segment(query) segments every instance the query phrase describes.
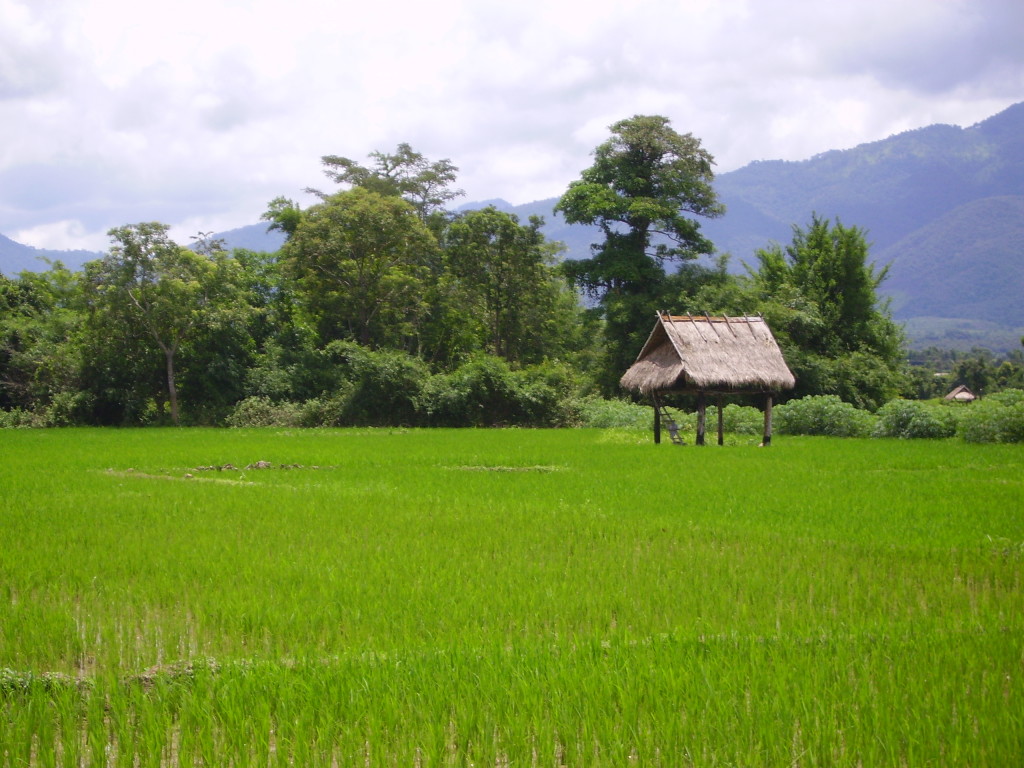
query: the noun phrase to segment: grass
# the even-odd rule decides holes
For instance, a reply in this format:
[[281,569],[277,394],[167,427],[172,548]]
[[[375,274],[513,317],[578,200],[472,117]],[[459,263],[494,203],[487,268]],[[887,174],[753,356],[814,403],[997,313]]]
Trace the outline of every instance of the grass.
[[1024,449],[1014,445],[967,445],[962,442],[777,438],[773,448],[652,446],[644,433],[609,430],[152,430],[0,431],[0,765],[749,765],[1010,764],[1024,749],[1024,480]]

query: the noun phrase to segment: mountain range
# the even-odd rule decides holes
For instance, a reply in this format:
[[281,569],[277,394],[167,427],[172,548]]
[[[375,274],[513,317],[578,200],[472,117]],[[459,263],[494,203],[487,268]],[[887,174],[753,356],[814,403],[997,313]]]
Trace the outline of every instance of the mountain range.
[[[932,125],[845,150],[832,150],[802,161],[758,161],[716,177],[715,186],[726,209],[725,217],[702,222],[702,230],[722,253],[729,253],[734,270],[756,261],[754,252],[772,242],[789,243],[794,225],[807,226],[813,214],[865,229],[875,266],[890,268],[881,290],[915,347],[933,345],[954,348],[986,346],[1000,352],[1019,347],[1024,328],[1024,161],[1024,101],[971,127]],[[566,258],[584,258],[600,236],[597,228],[568,224],[552,211],[557,197],[516,206],[499,199],[461,205],[462,211],[492,205],[525,219],[530,215],[544,216],[546,237],[566,243]],[[79,251],[45,251],[24,246],[0,235],[0,272],[46,268],[40,258],[59,259],[72,268],[101,254]],[[265,224],[257,224],[218,234],[229,246],[272,251],[281,246],[280,233],[267,233]]]

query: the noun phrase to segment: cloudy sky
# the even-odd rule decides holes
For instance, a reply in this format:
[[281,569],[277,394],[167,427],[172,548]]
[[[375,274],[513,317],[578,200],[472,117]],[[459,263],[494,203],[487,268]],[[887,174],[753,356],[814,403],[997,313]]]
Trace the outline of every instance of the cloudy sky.
[[584,166],[612,122],[636,114],[665,114],[678,132],[692,132],[715,157],[720,174],[759,159],[804,159],[831,148],[845,148],[936,122],[969,126],[1024,98],[1024,2],[1015,0],[386,0],[0,0],[0,233],[35,247],[106,249],[110,227],[142,221],[168,222],[180,243],[199,231],[220,231],[256,222],[270,200],[281,194],[305,203],[304,187],[331,188],[319,169],[322,154],[357,158],[407,142],[431,159],[450,158],[458,167],[466,201],[501,197],[516,204],[559,195]]

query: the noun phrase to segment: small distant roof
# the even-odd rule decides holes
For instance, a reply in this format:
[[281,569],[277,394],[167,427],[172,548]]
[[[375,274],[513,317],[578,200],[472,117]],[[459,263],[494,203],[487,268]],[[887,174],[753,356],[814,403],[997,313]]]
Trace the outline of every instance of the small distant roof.
[[959,385],[946,395],[944,399],[949,401],[968,402],[977,399],[975,394],[965,385]]
[[636,361],[619,380],[624,388],[643,394],[655,391],[680,390],[715,392],[767,392],[793,388],[796,381],[763,317],[717,317],[658,313],[656,324]]

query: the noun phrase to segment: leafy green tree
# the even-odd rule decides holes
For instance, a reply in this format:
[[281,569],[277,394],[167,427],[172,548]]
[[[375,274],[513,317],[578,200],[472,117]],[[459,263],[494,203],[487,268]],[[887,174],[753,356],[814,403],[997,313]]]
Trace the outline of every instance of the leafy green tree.
[[386,197],[363,188],[355,188],[328,197],[302,212],[301,220],[282,251],[287,273],[294,281],[323,342],[348,339],[373,348],[385,346],[404,347],[414,338],[425,311],[424,293],[438,249],[436,240],[410,204],[397,197]]
[[854,405],[874,410],[909,387],[905,367],[902,330],[893,322],[886,306],[879,298],[876,290],[887,274],[885,269],[878,271],[868,260],[869,249],[863,230],[832,223],[815,215],[807,230],[795,225],[792,243],[784,248],[776,243],[756,253],[759,266],[753,277],[747,311],[761,311],[770,324],[798,381],[793,396],[833,394]]
[[[364,166],[349,158],[330,154],[321,158],[325,174],[336,183],[375,192],[383,196],[399,196],[413,206],[422,220],[431,224],[436,234],[443,224],[443,212],[447,204],[465,193],[452,187],[456,180],[459,169],[448,159],[430,161],[406,143],[400,143],[392,155],[378,151],[370,153],[371,165]],[[316,189],[307,189],[323,199],[328,196]]]
[[593,258],[566,263],[566,271],[574,283],[599,301],[605,317],[609,356],[606,377],[613,382],[633,360],[651,326],[653,315],[667,297],[666,265],[713,252],[713,244],[702,235],[697,217],[718,217],[725,211],[713,189],[713,158],[701,145],[701,141],[690,134],[677,134],[666,117],[638,115],[611,125],[612,137],[595,149],[593,165],[581,173],[581,178],[571,184],[554,208],[569,222],[600,226],[605,241],[595,246]]
[[217,316],[230,301],[229,292],[235,282],[231,274],[232,266],[221,250],[206,256],[179,246],[168,237],[168,225],[151,222],[114,228],[108,232],[114,244],[105,258],[93,263],[87,273],[95,318],[109,330],[111,324],[137,329],[130,335],[138,338],[139,333],[150,340],[160,352],[164,366],[164,377],[172,422],[179,425],[180,417],[176,363],[179,350],[199,329],[216,321]]
[[14,280],[0,275],[0,409],[19,408],[25,410],[44,411],[60,394],[74,399],[78,393],[81,361],[80,349],[77,343],[82,317],[78,276],[56,261],[44,272],[23,272]]
[[[535,362],[558,351],[567,331],[571,333],[572,319],[565,316],[567,287],[553,265],[560,245],[546,242],[540,230],[544,220],[532,216],[528,225],[521,225],[516,216],[488,207],[458,216],[446,229],[443,245],[444,278],[453,283],[464,314],[462,321],[478,331],[482,350],[514,363]],[[575,295],[569,294],[570,306],[575,304]]]
[[269,222],[268,231],[279,231],[289,238],[294,234],[302,220],[302,209],[296,202],[288,198],[280,196],[271,201],[268,205],[268,210],[261,215],[261,219]]
[[[245,333],[236,342],[245,344],[246,368],[242,379],[232,378],[230,390],[241,385],[243,396],[268,398],[275,403],[286,400],[303,400],[317,395],[323,388],[319,382],[320,372],[316,334],[306,321],[300,309],[296,285],[285,278],[283,262],[279,254],[257,252],[235,248],[231,257],[238,265],[240,301],[246,306]],[[237,365],[237,358],[233,357],[221,365],[222,370],[229,365]]]
[[973,350],[974,354],[959,360],[954,366],[950,377],[954,385],[965,385],[977,395],[987,394],[995,381],[997,372],[992,353],[988,350]]

